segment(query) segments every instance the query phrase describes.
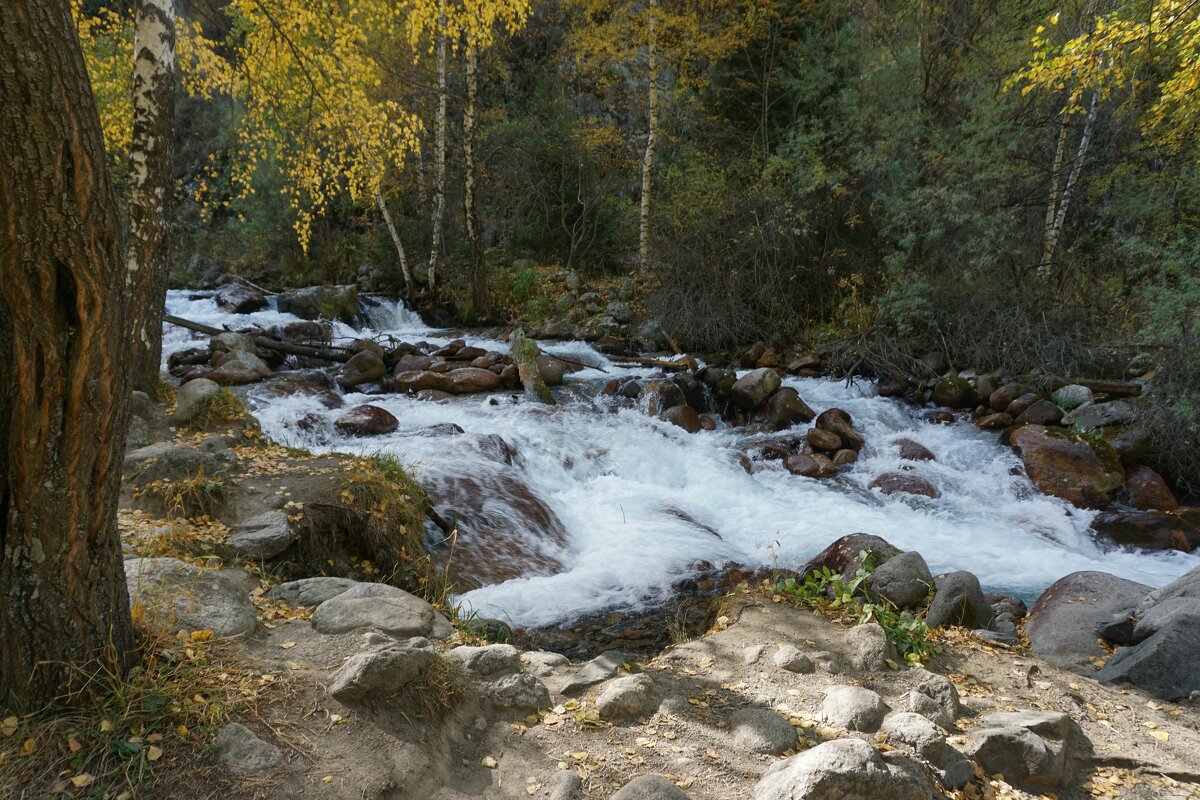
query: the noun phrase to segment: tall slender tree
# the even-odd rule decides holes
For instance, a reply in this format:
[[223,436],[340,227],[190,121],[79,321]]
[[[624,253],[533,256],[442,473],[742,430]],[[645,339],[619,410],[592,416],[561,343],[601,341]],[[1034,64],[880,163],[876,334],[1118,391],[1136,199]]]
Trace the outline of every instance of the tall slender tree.
[[102,664],[121,672],[129,665],[134,639],[116,519],[121,460],[129,413],[128,369],[130,363],[122,238],[98,117],[67,0],[7,0],[0,4],[0,201],[0,380],[0,405],[0,705],[30,709],[51,700],[71,684],[69,663]]

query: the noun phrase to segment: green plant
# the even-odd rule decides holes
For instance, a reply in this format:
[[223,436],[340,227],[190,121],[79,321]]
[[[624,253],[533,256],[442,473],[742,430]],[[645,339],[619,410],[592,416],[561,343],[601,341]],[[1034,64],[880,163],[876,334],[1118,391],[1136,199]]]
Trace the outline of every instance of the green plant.
[[888,604],[877,603],[868,596],[863,587],[876,566],[869,551],[861,551],[858,555],[859,565],[853,577],[848,578],[824,566],[807,574],[800,580],[791,576],[780,578],[776,584],[776,593],[795,600],[812,608],[817,612],[854,625],[860,625],[874,622],[882,627],[902,658],[910,664],[920,664],[938,651],[936,645],[929,641],[927,624],[924,619],[907,610],[900,611]]
[[534,270],[528,269],[521,269],[513,277],[511,282],[513,294],[521,301],[526,301],[532,298],[535,290],[538,284],[538,275]]

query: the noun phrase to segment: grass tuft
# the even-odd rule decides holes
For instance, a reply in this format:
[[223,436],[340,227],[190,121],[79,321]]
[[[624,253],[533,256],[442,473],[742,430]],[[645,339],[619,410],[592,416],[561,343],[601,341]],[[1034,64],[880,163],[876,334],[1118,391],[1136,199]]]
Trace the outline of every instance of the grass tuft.
[[149,505],[155,506],[168,518],[214,516],[231,500],[232,492],[221,475],[209,475],[202,467],[198,472],[189,477],[172,480],[159,480],[137,487],[134,498],[145,498]]

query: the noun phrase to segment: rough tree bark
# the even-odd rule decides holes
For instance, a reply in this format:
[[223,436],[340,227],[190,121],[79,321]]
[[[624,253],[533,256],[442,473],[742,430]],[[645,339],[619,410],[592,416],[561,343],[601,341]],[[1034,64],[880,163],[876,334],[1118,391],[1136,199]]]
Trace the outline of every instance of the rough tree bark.
[[413,277],[408,264],[405,248],[386,204],[381,190],[377,190],[375,196],[376,201],[397,252],[403,276],[408,297],[412,299],[414,292]]
[[0,480],[0,706],[33,709],[59,695],[72,683],[68,662],[125,671],[135,646],[116,519],[121,460],[130,407],[128,377],[130,358],[121,233],[97,115],[67,0],[4,0],[0,10],[0,268]]
[[445,0],[439,0],[439,12],[436,37],[436,52],[438,92],[435,128],[435,174],[433,224],[430,259],[428,264],[427,281],[430,298],[434,297],[436,275],[441,262],[445,204],[446,144],[447,107],[448,100],[447,79],[447,41]]
[[657,27],[656,22],[657,0],[649,0],[648,11],[648,60],[649,82],[648,135],[642,166],[642,188],[640,210],[639,239],[639,264],[644,271],[649,266],[649,244],[652,178],[652,173],[657,136],[658,118],[658,96]]
[[1081,173],[1090,145],[1092,133],[1098,110],[1098,95],[1093,94],[1084,124],[1074,161],[1061,194],[1055,206],[1053,219],[1047,227],[1045,232],[1042,258],[1037,271],[1039,275],[1044,277],[1052,271],[1053,260],[1073,193]]
[[478,83],[478,49],[473,43],[466,47],[466,83],[467,93],[463,119],[464,137],[464,205],[466,229],[471,253],[472,305],[477,315],[486,316],[489,311],[489,292],[487,268],[479,223],[476,191],[477,185],[477,168],[475,156],[476,110]]
[[126,281],[130,306],[134,350],[132,384],[135,389],[151,392],[159,377],[162,341],[162,325],[169,269],[170,232],[167,213],[172,194],[171,166],[172,134],[175,94],[175,0],[135,0],[134,64],[132,94],[134,115],[130,159],[129,232]]

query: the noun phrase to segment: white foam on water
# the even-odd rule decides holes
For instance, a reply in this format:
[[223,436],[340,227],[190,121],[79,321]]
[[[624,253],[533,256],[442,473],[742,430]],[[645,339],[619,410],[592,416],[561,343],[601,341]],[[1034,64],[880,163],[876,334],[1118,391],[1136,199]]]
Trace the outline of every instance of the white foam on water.
[[[926,422],[901,401],[876,397],[872,386],[793,378],[787,380],[817,412],[836,406],[849,411],[868,444],[858,462],[835,478],[815,481],[790,475],[776,462],[749,476],[734,456],[750,437],[729,426],[692,435],[634,409],[614,410],[577,392],[554,408],[499,394],[432,403],[397,395],[347,395],[347,405],[368,402],[389,409],[402,423],[397,433],[364,439],[334,438],[319,443],[292,424],[307,413],[332,421],[344,411],[329,411],[302,396],[257,400],[255,410],[267,435],[290,444],[366,454],[383,451],[396,456],[420,479],[423,474],[473,470],[451,437],[422,436],[418,430],[439,423],[456,423],[469,434],[499,434],[522,454],[512,468],[561,519],[568,533],[563,572],[550,576],[524,577],[470,591],[458,598],[469,609],[522,626],[549,625],[614,606],[645,607],[667,596],[672,584],[699,562],[798,567],[837,537],[853,532],[878,534],[902,549],[920,551],[935,573],[963,568],[977,574],[987,589],[1032,597],[1058,578],[1076,570],[1097,569],[1158,586],[1200,563],[1200,556],[1174,552],[1136,552],[1109,548],[1096,541],[1088,527],[1095,514],[1038,493],[1016,469],[1020,461],[995,436],[968,423],[947,425]],[[937,460],[904,464],[939,488],[941,498],[885,497],[867,486],[879,473],[901,467],[896,439],[908,437],[931,449]],[[595,367],[571,377],[575,380],[601,379],[645,371],[616,365],[583,343],[546,343],[549,351],[577,355]],[[287,317],[274,312],[234,316],[176,298],[174,313],[214,325],[242,325]],[[440,342],[450,334],[420,326],[396,337]],[[720,538],[671,512],[674,508],[720,534]],[[503,350],[505,343],[475,339],[478,345]]]

